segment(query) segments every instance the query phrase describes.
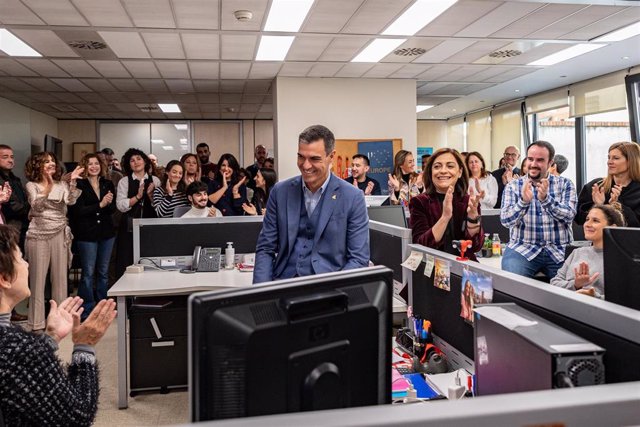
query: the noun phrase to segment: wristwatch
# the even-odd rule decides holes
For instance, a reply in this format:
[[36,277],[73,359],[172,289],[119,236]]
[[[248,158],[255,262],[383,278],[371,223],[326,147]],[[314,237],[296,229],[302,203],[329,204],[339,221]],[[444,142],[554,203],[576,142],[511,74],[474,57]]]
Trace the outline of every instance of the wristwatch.
[[468,217],[466,218],[466,222],[468,223],[475,224],[479,224],[481,220],[481,216],[476,217],[478,218],[472,219]]

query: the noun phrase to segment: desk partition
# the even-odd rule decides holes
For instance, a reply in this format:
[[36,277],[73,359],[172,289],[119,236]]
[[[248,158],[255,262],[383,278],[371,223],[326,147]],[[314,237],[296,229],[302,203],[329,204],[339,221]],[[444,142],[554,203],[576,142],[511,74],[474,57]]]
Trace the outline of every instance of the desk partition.
[[433,286],[433,276],[429,278],[423,275],[424,262],[413,275],[413,312],[433,321],[433,333],[470,359],[473,359],[473,326],[465,322],[459,315],[461,306],[460,293],[462,271],[463,265],[468,265],[476,271],[480,271],[491,276],[494,290],[493,303],[513,302],[553,323],[606,349],[604,358],[606,382],[611,383],[640,380],[640,323],[640,311],[631,309],[555,287],[548,284],[473,262],[458,262],[453,255],[419,245],[409,245],[410,249],[427,253],[450,263],[451,277],[451,292],[446,292]]
[[[411,282],[412,278],[409,270],[400,266],[408,255],[408,246],[411,242],[412,237],[410,229],[371,220],[369,222],[370,244],[370,259],[373,264],[378,265],[383,265],[393,270],[393,276],[394,280],[403,284],[406,286],[406,290],[402,292],[403,299],[411,304]],[[404,297],[404,292],[408,292],[406,297]]]
[[226,242],[234,242],[235,254],[251,253],[255,252],[258,236],[262,227],[262,216],[247,216],[246,217],[192,218],[135,219],[133,232],[134,246],[134,264],[142,258],[149,258],[155,261],[164,257],[184,257],[189,263],[195,246],[226,248]]

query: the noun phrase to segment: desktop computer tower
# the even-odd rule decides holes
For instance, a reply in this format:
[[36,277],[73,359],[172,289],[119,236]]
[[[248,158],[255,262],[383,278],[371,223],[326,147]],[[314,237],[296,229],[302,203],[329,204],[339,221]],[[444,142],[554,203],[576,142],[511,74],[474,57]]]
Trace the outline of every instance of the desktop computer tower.
[[604,384],[604,368],[603,361],[604,349],[569,332],[513,303],[482,305],[474,309],[474,354],[477,395],[486,395],[541,390],[574,386]]

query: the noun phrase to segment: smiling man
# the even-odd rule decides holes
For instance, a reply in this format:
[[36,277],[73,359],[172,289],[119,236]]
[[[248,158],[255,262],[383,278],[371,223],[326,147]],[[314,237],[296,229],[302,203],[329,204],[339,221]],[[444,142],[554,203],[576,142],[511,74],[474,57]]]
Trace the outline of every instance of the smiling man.
[[351,184],[329,173],[335,152],[335,137],[329,129],[318,124],[307,128],[299,136],[297,162],[301,175],[276,184],[271,191],[263,224],[257,245],[253,283],[259,283],[269,281],[363,267],[369,264],[369,242],[368,219],[363,192]]
[[536,141],[529,146],[527,152],[528,174],[507,184],[505,188],[501,212],[501,223],[510,230],[510,240],[502,259],[502,269],[528,277],[534,277],[540,270],[550,279],[554,277],[564,261],[565,248],[572,240],[572,222],[576,213],[577,198],[575,188],[572,182],[564,177],[551,175],[549,172],[555,153],[554,147],[546,141]]

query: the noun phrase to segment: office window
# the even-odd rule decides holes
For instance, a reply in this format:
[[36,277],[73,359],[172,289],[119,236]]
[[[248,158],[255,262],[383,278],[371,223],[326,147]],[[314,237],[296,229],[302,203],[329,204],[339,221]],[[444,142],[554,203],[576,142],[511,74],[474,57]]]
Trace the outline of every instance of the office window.
[[629,112],[625,109],[621,110],[584,116],[586,129],[586,151],[587,155],[586,168],[586,182],[596,178],[604,177],[607,173],[607,163],[608,149],[614,142],[631,141],[630,131]]
[[569,162],[568,169],[561,175],[575,182],[577,174],[576,163],[575,136],[575,119],[569,116],[569,106],[537,113],[538,139],[550,142],[555,148],[556,154],[560,154],[566,157]]
[[165,166],[170,160],[180,160],[181,156],[191,151],[188,139],[188,125],[185,123],[151,123],[151,152],[157,156],[159,165]]

